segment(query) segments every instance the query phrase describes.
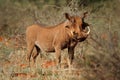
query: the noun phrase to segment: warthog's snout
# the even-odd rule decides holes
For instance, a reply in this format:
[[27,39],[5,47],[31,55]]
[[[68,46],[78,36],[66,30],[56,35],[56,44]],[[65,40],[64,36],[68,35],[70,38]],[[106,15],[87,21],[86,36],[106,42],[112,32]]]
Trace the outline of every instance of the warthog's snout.
[[83,32],[82,31],[80,35],[77,35],[79,36],[75,38],[78,38],[76,40],[80,42],[85,40],[88,36],[90,33],[90,27],[88,25]]

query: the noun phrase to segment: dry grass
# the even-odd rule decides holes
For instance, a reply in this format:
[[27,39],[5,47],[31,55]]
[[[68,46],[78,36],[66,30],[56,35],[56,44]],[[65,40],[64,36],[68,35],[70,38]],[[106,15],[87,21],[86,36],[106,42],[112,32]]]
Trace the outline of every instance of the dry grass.
[[[38,57],[37,62],[36,69],[33,65],[31,68],[31,70],[26,64],[25,59],[26,51],[22,49],[21,50],[17,50],[14,52],[9,54],[5,60],[5,57],[2,58],[3,61],[2,62],[0,65],[1,67],[1,71],[0,75],[1,77],[0,79],[3,80],[3,79],[10,80],[8,79],[15,80],[23,80],[21,79],[26,80],[26,79],[29,80],[40,80],[38,79],[42,80],[40,79],[45,80],[68,80],[68,79],[70,80],[75,79],[77,80],[82,78],[81,73],[82,72],[83,72],[81,68],[81,70],[79,69],[72,69],[72,73],[69,72],[69,69],[65,68],[67,69],[63,68],[59,69],[55,69],[55,65],[54,61],[50,61],[50,60],[46,58],[47,59],[40,59],[40,57]],[[34,71],[34,75],[33,73]]]

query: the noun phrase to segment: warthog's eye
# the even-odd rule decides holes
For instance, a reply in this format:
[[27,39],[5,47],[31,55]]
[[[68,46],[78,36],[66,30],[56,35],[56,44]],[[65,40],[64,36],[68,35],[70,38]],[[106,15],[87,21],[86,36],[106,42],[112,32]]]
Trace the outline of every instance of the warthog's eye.
[[74,31],[73,34],[77,36],[78,34],[78,33]]
[[75,31],[72,33],[75,34]]
[[70,28],[70,26],[65,26],[66,28]]

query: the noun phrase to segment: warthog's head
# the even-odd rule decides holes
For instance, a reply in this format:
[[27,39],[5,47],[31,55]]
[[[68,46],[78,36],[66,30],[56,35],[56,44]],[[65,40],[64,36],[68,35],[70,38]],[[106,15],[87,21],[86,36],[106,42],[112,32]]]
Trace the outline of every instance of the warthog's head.
[[[89,24],[85,22],[84,23],[84,19],[86,16],[87,12],[85,12],[82,17],[76,16],[71,16],[67,13],[65,13],[65,16],[68,20],[68,26],[65,27],[68,28],[70,33],[71,34],[73,39],[80,41],[81,41],[81,39],[85,38],[89,35],[90,31]],[[87,32],[86,30],[87,27]]]

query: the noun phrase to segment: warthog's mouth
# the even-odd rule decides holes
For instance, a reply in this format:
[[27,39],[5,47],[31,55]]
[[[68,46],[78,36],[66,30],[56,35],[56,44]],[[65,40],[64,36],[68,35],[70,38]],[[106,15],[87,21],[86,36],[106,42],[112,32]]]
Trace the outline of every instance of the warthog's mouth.
[[84,41],[88,36],[90,33],[90,27],[88,25],[88,28],[87,26],[83,32],[83,34],[74,38],[73,40],[80,42]]

